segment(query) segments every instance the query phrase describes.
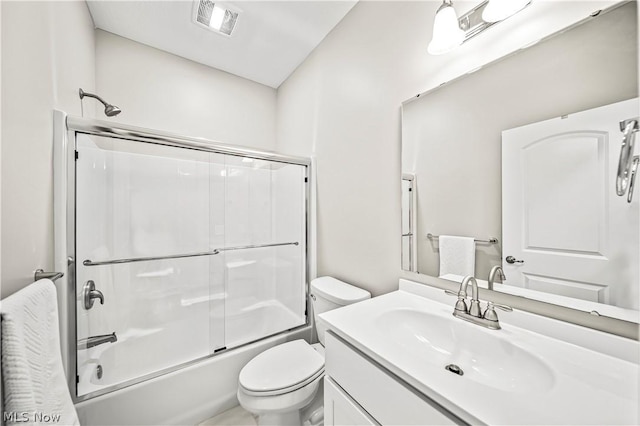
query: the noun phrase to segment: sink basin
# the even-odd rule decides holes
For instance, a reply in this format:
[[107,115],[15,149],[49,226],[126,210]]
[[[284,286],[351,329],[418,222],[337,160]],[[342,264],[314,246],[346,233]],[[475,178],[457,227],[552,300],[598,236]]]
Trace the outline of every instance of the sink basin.
[[[639,367],[637,363],[613,356],[575,343],[588,336],[617,346],[624,342],[554,320],[518,311],[502,315],[502,330],[490,330],[452,316],[454,301],[439,289],[402,281],[400,290],[320,314],[319,319],[331,334],[379,365],[389,376],[405,383],[469,424],[577,424],[592,425],[615,424],[638,424]],[[327,365],[340,363],[340,353],[327,346]],[[455,368],[445,369],[451,363],[463,370],[463,375],[458,375]],[[363,377],[363,386],[376,386]],[[626,348],[639,348],[636,342]]]
[[410,308],[398,308],[381,312],[375,319],[375,328],[388,340],[423,359],[425,363],[444,370],[447,365],[454,364],[465,373],[460,377],[453,376],[462,381],[470,380],[482,385],[506,392],[545,392],[554,386],[554,374],[547,364],[535,355],[524,349],[511,343],[501,331],[490,331],[453,317],[449,318]]

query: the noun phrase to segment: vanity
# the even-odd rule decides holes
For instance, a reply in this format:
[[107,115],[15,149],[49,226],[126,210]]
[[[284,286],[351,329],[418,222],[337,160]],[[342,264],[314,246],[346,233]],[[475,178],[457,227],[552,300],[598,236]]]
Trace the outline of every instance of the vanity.
[[325,425],[430,424],[639,424],[638,387],[640,342],[520,311],[500,312],[501,330],[493,330],[456,318],[452,314],[456,300],[439,289],[401,279],[398,291],[320,315],[320,320],[329,328],[326,337]]

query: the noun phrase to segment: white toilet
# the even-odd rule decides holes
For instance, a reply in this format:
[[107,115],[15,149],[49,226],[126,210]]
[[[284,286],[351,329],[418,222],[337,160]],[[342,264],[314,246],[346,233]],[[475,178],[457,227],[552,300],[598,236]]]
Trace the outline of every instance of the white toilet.
[[278,345],[265,351],[254,358],[242,369],[239,376],[238,399],[241,406],[258,417],[259,425],[300,425],[304,423],[312,425],[318,424],[322,418],[322,394],[318,391],[324,375],[324,327],[318,325],[318,314],[370,298],[370,293],[331,277],[319,277],[311,282],[311,297],[315,324],[320,343],[312,345],[303,340],[297,340]]

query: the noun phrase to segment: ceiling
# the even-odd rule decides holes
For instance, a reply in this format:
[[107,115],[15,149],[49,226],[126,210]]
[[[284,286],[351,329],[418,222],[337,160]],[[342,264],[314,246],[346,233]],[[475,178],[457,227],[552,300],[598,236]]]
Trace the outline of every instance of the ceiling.
[[249,1],[221,2],[241,11],[234,31],[231,37],[221,35],[194,24],[193,17],[196,2],[188,0],[170,1],[128,1],[101,0],[87,2],[96,27],[115,34],[176,55],[276,88],[294,71],[358,1]]

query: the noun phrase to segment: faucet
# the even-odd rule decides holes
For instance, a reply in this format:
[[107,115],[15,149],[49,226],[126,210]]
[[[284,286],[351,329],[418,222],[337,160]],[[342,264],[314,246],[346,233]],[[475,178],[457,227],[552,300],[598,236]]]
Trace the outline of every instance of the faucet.
[[[458,294],[458,301],[456,302],[455,311],[462,312],[466,313],[475,317],[481,317],[481,313],[480,306],[478,298],[478,286],[477,282],[475,278],[471,276],[466,276],[463,280],[460,287]],[[472,289],[472,294],[470,306],[467,310],[467,308],[465,300],[467,295],[466,291],[468,287],[469,283],[471,283]]]
[[115,332],[105,335],[91,336],[87,338],[79,340],[77,345],[78,349],[82,350],[91,348],[102,344],[109,343],[113,343],[117,341],[117,337]]
[[492,267],[489,274],[488,279],[488,289],[493,291],[494,289],[494,285],[496,274],[498,274],[498,277],[502,283],[504,280],[506,280],[506,277],[503,270],[501,266],[497,265]]
[[[470,276],[466,276],[463,280],[457,294],[445,289],[445,293],[451,295],[456,295],[458,299],[455,305],[453,315],[456,317],[490,329],[497,330],[501,328],[495,308],[498,308],[507,311],[514,311],[511,307],[505,305],[497,304],[489,301],[483,314],[480,306],[480,302],[478,298],[478,284],[474,277]],[[467,295],[467,290],[470,283],[472,287],[472,294],[469,307],[467,307],[466,299]]]

